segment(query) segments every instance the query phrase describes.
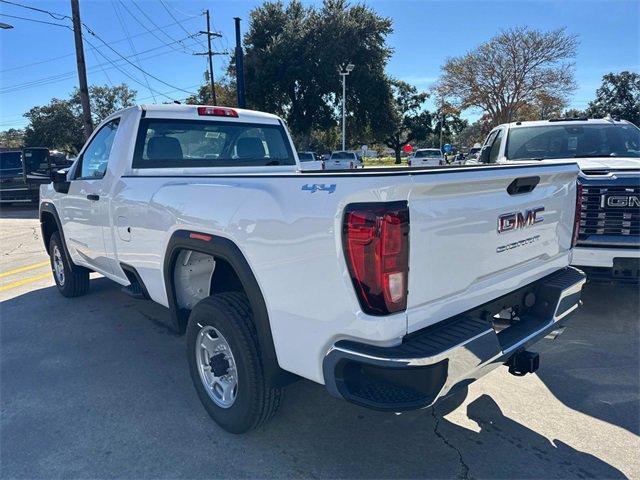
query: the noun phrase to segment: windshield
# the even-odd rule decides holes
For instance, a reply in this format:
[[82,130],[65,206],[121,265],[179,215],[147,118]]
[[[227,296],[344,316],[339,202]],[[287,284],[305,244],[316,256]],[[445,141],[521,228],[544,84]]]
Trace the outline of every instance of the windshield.
[[133,168],[212,167],[294,165],[295,161],[283,128],[278,125],[256,124],[202,120],[143,119],[140,124],[133,164]]
[[312,153],[306,152],[299,152],[298,155],[299,160],[302,162],[307,162],[312,161],[314,160],[313,155]]
[[566,125],[556,124],[531,127],[518,127],[509,130],[506,155],[509,160],[571,158],[608,157],[640,157],[640,130],[633,125],[625,124],[594,124]]
[[2,152],[0,155],[0,169],[4,170],[5,169],[17,169],[22,168],[21,156],[21,152]]
[[441,154],[438,150],[418,150],[415,155],[415,158],[438,158],[442,155]]
[[331,154],[331,159],[338,160],[344,159],[353,160],[354,158],[354,154],[349,152],[335,152]]

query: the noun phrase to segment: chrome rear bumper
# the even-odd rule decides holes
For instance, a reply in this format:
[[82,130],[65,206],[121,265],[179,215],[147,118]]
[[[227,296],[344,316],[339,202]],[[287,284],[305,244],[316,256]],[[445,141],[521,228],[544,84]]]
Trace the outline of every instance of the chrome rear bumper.
[[323,367],[326,386],[330,393],[354,403],[379,410],[401,411],[430,406],[455,388],[469,384],[507,361],[512,356],[534,342],[559,329],[564,320],[579,307],[581,290],[587,278],[581,271],[571,267],[557,272],[508,295],[508,299],[518,305],[518,300],[533,292],[536,302],[520,316],[520,320],[497,333],[491,322],[495,307],[504,303],[504,298],[439,323],[407,336],[400,345],[393,347],[378,347],[347,340],[336,342],[325,356]]

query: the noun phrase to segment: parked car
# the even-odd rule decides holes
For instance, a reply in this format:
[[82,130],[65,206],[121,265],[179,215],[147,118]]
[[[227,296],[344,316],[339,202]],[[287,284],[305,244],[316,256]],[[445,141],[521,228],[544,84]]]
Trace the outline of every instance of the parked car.
[[329,170],[354,169],[358,167],[361,163],[356,153],[347,151],[333,151],[328,161],[325,162],[325,167]]
[[[575,217],[577,167],[573,163],[484,166],[448,169],[302,172],[284,123],[275,115],[231,108],[184,105],[135,106],[112,114],[98,126],[67,173],[53,172],[52,183],[41,186],[40,219],[44,244],[50,256],[56,287],[66,298],[87,294],[92,270],[122,285],[129,296],[151,299],[169,309],[172,328],[186,335],[188,365],[197,394],[210,416],[229,432],[242,433],[266,422],[279,407],[284,385],[301,377],[324,385],[331,394],[365,407],[394,412],[426,407],[504,363],[515,376],[537,370],[539,357],[526,349],[534,342],[557,330],[579,306],[584,274],[569,266]],[[518,189],[536,177],[536,187],[523,194]],[[221,139],[202,151],[201,146],[209,138]]]
[[577,244],[573,257],[573,264],[578,266],[594,277],[604,277],[636,282],[640,281],[640,129],[628,121],[607,119],[558,119],[530,122],[519,122],[501,125],[490,132],[482,149],[479,162],[494,164],[508,164],[538,161],[560,162],[573,161],[577,162],[581,170],[579,178],[580,212],[580,227],[575,231]]
[[438,166],[446,164],[445,159],[441,151],[436,148],[427,148],[423,149],[419,149],[411,154],[407,161],[408,166],[415,167],[423,167]]
[[23,157],[23,152],[19,150],[7,151],[0,152],[0,203],[5,204],[38,202],[39,185],[27,183],[25,176]]
[[325,162],[317,158],[315,152],[298,152],[297,154],[300,162],[300,166],[301,170],[325,170]]

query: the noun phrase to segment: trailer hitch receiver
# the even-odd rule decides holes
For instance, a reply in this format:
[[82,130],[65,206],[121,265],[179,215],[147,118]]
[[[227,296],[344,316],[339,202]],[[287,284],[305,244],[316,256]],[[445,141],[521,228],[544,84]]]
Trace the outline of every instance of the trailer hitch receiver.
[[506,363],[509,373],[515,376],[523,376],[529,373],[533,373],[539,369],[539,354],[535,352],[525,351],[521,351],[514,354]]

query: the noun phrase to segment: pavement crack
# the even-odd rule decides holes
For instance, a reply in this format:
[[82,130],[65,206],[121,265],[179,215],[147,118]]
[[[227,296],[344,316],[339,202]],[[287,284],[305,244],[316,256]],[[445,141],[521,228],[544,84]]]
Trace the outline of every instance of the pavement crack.
[[461,452],[458,448],[448,441],[442,433],[438,431],[440,421],[440,417],[436,416],[435,408],[431,408],[431,412],[434,419],[434,426],[433,430],[436,436],[441,439],[444,444],[455,451],[458,454],[459,464],[461,471],[457,477],[457,478],[465,480],[469,480],[473,478],[470,473],[470,469],[464,460]]
[[19,243],[19,244],[10,250],[4,253],[5,256],[10,254],[19,249],[22,247],[23,243]]

